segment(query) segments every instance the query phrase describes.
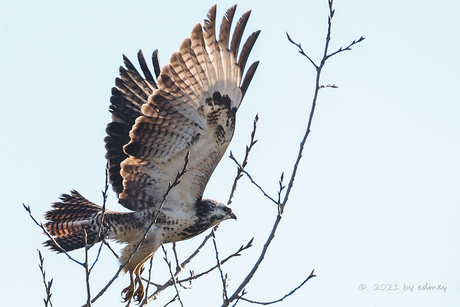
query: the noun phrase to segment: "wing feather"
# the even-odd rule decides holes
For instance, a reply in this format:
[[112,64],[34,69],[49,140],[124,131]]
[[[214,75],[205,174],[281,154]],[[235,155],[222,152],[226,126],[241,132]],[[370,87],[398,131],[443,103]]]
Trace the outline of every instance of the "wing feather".
[[160,68],[159,54],[158,50],[155,50],[152,55],[152,60],[154,68],[154,71],[157,78],[159,77],[161,69]]
[[208,87],[207,79],[206,74],[199,62],[196,55],[194,51],[191,47],[191,39],[187,38],[181,45],[180,49],[180,53],[184,61],[185,65],[190,73],[196,81],[195,90],[198,97],[204,97],[205,95],[204,89]]
[[[134,66],[124,54],[123,56],[124,62],[127,70],[120,66],[120,74],[130,88],[131,91],[140,96],[144,99],[146,94],[151,92],[157,88],[155,84],[154,86],[141,76]],[[143,57],[139,58],[141,64],[141,58]],[[144,70],[147,67],[143,67]],[[142,63],[141,66],[142,68]]]
[[249,55],[260,33],[260,31],[255,31],[257,32],[252,33],[247,40],[244,45],[238,59],[238,66],[240,67],[241,71],[244,71]]
[[[232,52],[229,52],[229,43],[231,26],[236,8],[236,5],[235,5],[228,9],[223,18],[222,21],[219,33],[219,44],[221,49],[222,59],[222,65],[224,73],[224,92],[230,92],[233,86],[232,81],[236,81],[236,84],[239,84],[240,80],[239,75],[240,75],[240,71],[236,64],[236,60]],[[235,97],[234,101],[239,101],[239,97]]]
[[[220,82],[225,80],[225,76],[223,74],[222,60],[221,55],[220,48],[216,39],[215,25],[216,13],[216,6],[215,4],[207,14],[208,19],[205,20],[203,27],[203,38],[210,57],[212,61],[212,67],[216,74],[216,81]],[[214,86],[219,87],[219,83]]]
[[220,29],[219,34],[219,40],[220,44],[225,48],[223,49],[229,49],[229,40],[231,27],[234,15],[237,6],[235,3],[235,5],[228,9],[223,18]]
[[254,75],[259,63],[259,61],[256,61],[251,65],[246,74],[241,87],[242,95],[243,98],[245,94]]
[[[154,90],[158,88],[148,67],[141,51],[139,51],[138,56],[141,67],[146,79],[143,79],[127,57],[123,56],[126,68],[120,67],[120,78],[116,78],[116,87],[112,88],[111,104],[109,109],[112,114],[112,122],[108,124],[106,129],[107,135],[105,139],[105,146],[107,151],[106,156],[109,166],[109,178],[114,191],[118,194],[123,191],[123,178],[121,174],[121,163],[128,157],[122,147],[130,141],[129,133],[137,118],[142,115],[141,109],[142,105],[146,103],[149,96],[152,95]],[[154,66],[159,64],[153,60]]]
[[[118,161],[119,176],[111,174],[117,180],[114,186],[122,205],[132,210],[141,210],[159,205],[169,184],[183,166],[185,155],[189,153],[188,170],[182,178],[179,186],[173,189],[164,208],[168,210],[178,206],[192,206],[202,195],[209,179],[218,163],[224,154],[233,136],[236,112],[258,65],[252,64],[243,80],[242,76],[245,64],[259,32],[251,35],[243,47],[238,62],[236,61],[240,43],[250,12],[243,14],[236,26],[231,43],[229,43],[231,26],[236,6],[231,7],[224,16],[220,27],[219,40],[216,39],[216,5],[209,10],[203,26],[197,24],[193,29],[190,37],[184,40],[178,51],[171,56],[170,63],[159,70],[158,55],[156,51],[152,57],[156,78],[156,83],[146,64],[142,51],[138,55],[139,62],[145,77],[143,78],[128,59],[124,58],[126,69],[120,69],[121,79],[117,79],[111,107],[117,114],[126,110],[126,114],[119,114],[113,123],[109,124],[106,145],[111,148],[109,162]],[[120,136],[124,143],[123,154],[120,153],[120,143],[114,140],[116,136]],[[130,132],[125,131],[130,123],[131,127]]]
[[206,76],[204,80],[205,82],[205,88],[211,90],[216,81],[215,71],[205,45],[201,24],[197,24],[194,28],[190,37],[191,41],[191,48],[193,49],[199,64],[203,70]]
[[[143,54],[141,50],[140,49],[137,55],[138,55],[138,59],[141,69],[143,72],[145,77],[145,81],[148,82],[150,87],[157,88],[157,85],[154,78],[151,73],[149,69]],[[159,64],[154,62],[158,61],[158,56],[154,57],[152,57],[152,61],[154,65],[154,66]],[[153,54],[158,53],[158,50],[155,50]]]
[[236,59],[238,57],[237,56],[243,33],[250,15],[251,11],[248,11],[242,15],[238,21],[234,31],[231,44],[231,48],[230,49]]

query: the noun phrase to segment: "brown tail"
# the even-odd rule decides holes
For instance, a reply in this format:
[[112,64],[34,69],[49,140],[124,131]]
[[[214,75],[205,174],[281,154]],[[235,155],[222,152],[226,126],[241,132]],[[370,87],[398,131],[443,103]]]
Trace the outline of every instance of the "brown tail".
[[[66,194],[62,194],[60,198],[62,202],[57,202],[52,205],[53,209],[49,211],[45,214],[45,218],[49,221],[45,225],[46,230],[52,235],[57,243],[66,251],[74,250],[85,246],[85,235],[84,230],[86,230],[86,241],[88,245],[93,243],[96,239],[100,242],[101,238],[97,238],[98,234],[100,216],[103,208],[89,201],[73,189],[70,195]],[[56,252],[63,252],[52,240],[48,240],[43,244]]]

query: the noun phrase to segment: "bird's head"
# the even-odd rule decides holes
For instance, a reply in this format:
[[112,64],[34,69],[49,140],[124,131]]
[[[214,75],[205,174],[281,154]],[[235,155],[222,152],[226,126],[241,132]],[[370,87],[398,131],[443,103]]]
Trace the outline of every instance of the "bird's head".
[[230,206],[224,203],[211,199],[202,199],[197,201],[196,205],[197,217],[208,220],[212,226],[216,225],[221,222],[227,219],[236,219],[237,218]]

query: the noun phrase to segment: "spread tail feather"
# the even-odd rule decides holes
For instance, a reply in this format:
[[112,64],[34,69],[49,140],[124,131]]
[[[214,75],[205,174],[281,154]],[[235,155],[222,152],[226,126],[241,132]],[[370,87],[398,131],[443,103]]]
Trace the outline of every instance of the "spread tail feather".
[[[57,202],[52,205],[53,209],[46,213],[45,217],[48,221],[45,225],[46,230],[52,235],[57,243],[66,251],[74,250],[85,246],[85,230],[86,232],[86,240],[87,244],[91,244],[96,240],[100,241],[102,238],[97,238],[98,234],[100,217],[102,213],[102,207],[91,202],[82,196],[77,191],[72,190],[70,195],[66,194],[62,194],[60,198],[62,202]],[[54,241],[50,239],[43,244],[56,252],[62,252],[62,250],[56,245]]]

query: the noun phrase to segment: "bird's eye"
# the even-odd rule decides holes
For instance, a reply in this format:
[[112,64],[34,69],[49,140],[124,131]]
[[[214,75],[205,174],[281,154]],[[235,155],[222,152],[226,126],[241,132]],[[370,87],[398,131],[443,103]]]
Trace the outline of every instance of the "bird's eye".
[[223,210],[225,213],[228,213],[230,209],[228,207],[224,207]]

